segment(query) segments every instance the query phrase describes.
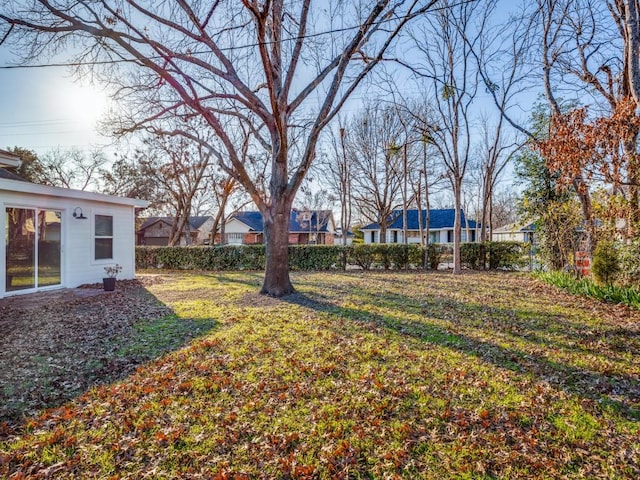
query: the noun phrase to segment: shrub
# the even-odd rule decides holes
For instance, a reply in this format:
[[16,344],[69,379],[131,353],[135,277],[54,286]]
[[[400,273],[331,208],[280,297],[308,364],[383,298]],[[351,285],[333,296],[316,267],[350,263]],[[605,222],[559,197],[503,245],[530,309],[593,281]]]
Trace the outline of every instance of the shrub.
[[408,268],[409,264],[409,245],[403,244],[387,244],[386,247],[386,252],[388,256],[389,262],[393,267],[393,268],[398,270]]
[[[289,247],[289,267],[293,270],[325,270],[345,268],[347,264],[356,265],[366,270],[379,266],[386,269],[422,268],[425,250],[420,244],[360,244],[351,246],[333,245],[293,245]],[[158,247],[142,246],[136,247],[136,268],[196,269],[201,270],[264,270],[266,261],[264,245],[247,245],[237,246],[226,245],[222,246],[194,246]],[[446,245],[430,244],[428,248],[428,261],[430,269],[436,269],[450,251],[450,247]],[[516,255],[510,248],[502,249],[495,247],[491,263],[503,267],[510,264],[508,253]],[[473,268],[477,268],[478,262],[476,252],[479,246],[472,244],[463,244],[463,261],[469,261]]]
[[424,258],[426,250],[422,245],[416,244],[409,245],[408,258],[409,264],[417,268],[423,268],[424,262]]
[[136,268],[196,269],[209,270],[260,270],[265,268],[265,249],[263,245],[252,245],[250,246],[223,246],[203,247],[199,246],[191,247],[178,246],[174,247],[154,247],[142,246],[136,247]]
[[429,268],[432,270],[437,270],[444,257],[448,250],[446,246],[442,245],[437,245],[430,243],[427,251],[429,254],[427,259],[429,262]]
[[472,243],[461,244],[461,262],[463,266],[472,269],[477,270],[486,268],[486,249],[484,244]]
[[374,262],[379,266],[387,270],[391,268],[392,262],[390,253],[389,248],[389,244],[372,244],[374,253]]
[[524,267],[529,263],[528,254],[530,246],[529,243],[504,241],[506,242],[486,242],[486,246],[489,266],[490,269],[508,269],[513,270]]
[[528,264],[528,254],[529,244],[518,242],[485,242],[484,244],[466,243],[461,245],[461,262],[465,267],[477,270],[486,268],[493,269],[507,269],[512,270],[524,267]]
[[289,265],[292,270],[327,270],[341,268],[342,264],[342,255],[343,247],[336,245],[294,245],[289,247]]
[[618,252],[615,245],[611,242],[607,241],[600,241],[596,247],[593,256],[592,272],[596,281],[607,285],[611,285],[620,269]]
[[370,270],[375,260],[375,244],[358,244],[352,246],[350,250],[350,254],[348,259],[348,263],[353,264],[360,266],[364,270]]
[[640,240],[637,240],[628,245],[621,245],[619,253],[619,278],[623,285],[640,287]]

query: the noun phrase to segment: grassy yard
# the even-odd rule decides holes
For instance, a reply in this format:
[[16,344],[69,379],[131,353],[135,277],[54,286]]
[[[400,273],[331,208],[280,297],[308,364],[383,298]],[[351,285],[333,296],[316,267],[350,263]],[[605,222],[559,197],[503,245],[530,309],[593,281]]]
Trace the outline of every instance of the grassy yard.
[[627,308],[574,297],[520,274],[470,273],[456,278],[447,273],[295,273],[292,278],[299,293],[281,300],[259,296],[260,273],[169,274],[164,281],[149,286],[149,291],[187,321],[206,320],[216,326],[206,335],[139,368],[135,374],[120,382],[95,388],[68,404],[28,420],[19,431],[5,431],[0,448],[0,476],[15,478],[489,478],[640,478],[640,313]]

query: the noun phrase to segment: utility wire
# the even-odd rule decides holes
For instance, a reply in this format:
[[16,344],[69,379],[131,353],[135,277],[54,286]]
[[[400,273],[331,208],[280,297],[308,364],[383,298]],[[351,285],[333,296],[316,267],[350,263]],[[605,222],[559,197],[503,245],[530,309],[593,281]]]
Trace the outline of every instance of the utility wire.
[[[224,52],[258,47],[264,45],[270,45],[294,41],[310,39],[333,34],[356,30],[362,27],[362,25],[356,25],[356,26],[337,28],[320,32],[312,33],[299,36],[291,37],[277,41],[258,42],[244,45],[237,45],[219,48]],[[103,65],[126,63],[134,63],[138,61],[137,59],[119,59],[117,60],[109,60],[85,62],[56,63],[27,65],[4,65],[0,66],[0,70],[17,69],[46,68],[53,67],[73,67]],[[392,15],[379,21],[377,25],[393,22],[399,18]],[[188,55],[204,55],[212,52],[204,51],[195,51]],[[150,60],[163,60],[165,57],[158,55],[146,58]],[[443,8],[433,7],[433,11],[441,10]]]

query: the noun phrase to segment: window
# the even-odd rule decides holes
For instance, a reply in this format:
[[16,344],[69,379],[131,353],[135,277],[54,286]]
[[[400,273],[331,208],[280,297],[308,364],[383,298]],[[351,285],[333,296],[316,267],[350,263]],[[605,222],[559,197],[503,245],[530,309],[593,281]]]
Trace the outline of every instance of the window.
[[113,217],[105,215],[95,215],[94,241],[95,243],[95,260],[109,259],[113,259]]
[[244,234],[240,232],[232,232],[226,234],[227,243],[234,244],[243,244]]

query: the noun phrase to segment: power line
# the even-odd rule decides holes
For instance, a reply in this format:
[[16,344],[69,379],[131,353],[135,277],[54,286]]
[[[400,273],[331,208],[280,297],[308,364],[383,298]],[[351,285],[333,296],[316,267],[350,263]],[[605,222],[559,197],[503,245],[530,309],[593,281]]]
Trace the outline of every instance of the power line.
[[64,119],[55,119],[49,120],[12,122],[8,122],[0,123],[0,128],[9,128],[38,127],[46,127],[51,126],[62,125],[72,123],[81,123],[81,120]]
[[[278,43],[282,43],[310,39],[333,34],[356,30],[362,27],[362,25],[350,26],[352,27],[335,28],[330,30],[291,37],[276,41],[271,41],[259,42],[243,45],[236,45],[219,48],[220,51],[224,52],[258,47],[262,45],[272,45]],[[136,63],[141,60],[135,59],[115,59],[113,60],[108,60],[84,62],[54,63],[29,65],[4,65],[0,66],[0,70],[63,67],[74,67],[104,65],[124,63]],[[399,18],[391,16],[391,17],[380,20],[377,25],[389,23]],[[187,55],[203,55],[213,53],[209,51],[198,51],[191,52]],[[149,60],[161,60],[166,57],[159,55],[144,57]],[[412,19],[416,14],[411,14]],[[439,7],[432,10],[439,10]]]

